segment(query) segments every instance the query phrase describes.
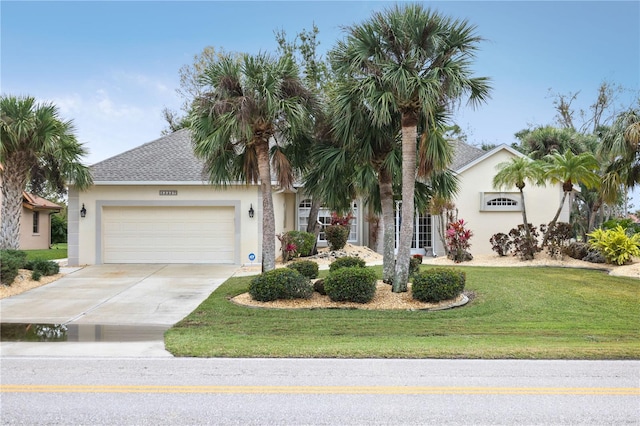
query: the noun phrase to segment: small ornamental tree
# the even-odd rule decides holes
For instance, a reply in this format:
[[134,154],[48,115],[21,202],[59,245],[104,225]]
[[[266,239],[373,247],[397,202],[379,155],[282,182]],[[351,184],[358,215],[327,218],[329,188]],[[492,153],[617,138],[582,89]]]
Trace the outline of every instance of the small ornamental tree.
[[457,263],[468,260],[470,260],[474,257],[466,250],[470,247],[469,239],[473,236],[472,230],[465,229],[465,223],[463,219],[449,223],[445,235],[448,251],[448,257]]

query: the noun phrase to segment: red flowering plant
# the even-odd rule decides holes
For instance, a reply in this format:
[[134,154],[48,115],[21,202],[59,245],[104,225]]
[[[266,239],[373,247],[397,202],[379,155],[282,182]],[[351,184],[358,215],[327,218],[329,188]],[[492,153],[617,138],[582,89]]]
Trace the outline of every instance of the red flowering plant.
[[335,212],[331,212],[331,223],[325,229],[325,237],[329,245],[330,250],[341,250],[346,245],[350,231],[350,222],[353,217],[350,211],[346,216],[342,216]]
[[445,235],[448,251],[448,257],[458,263],[468,260],[470,260],[474,257],[466,250],[470,247],[469,239],[473,236],[472,230],[465,229],[465,223],[463,219],[459,220],[448,224]]

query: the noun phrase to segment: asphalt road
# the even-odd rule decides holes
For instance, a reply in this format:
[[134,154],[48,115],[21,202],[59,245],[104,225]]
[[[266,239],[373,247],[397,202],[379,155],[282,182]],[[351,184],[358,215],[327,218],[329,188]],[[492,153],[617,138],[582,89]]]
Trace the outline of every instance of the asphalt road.
[[151,359],[3,357],[1,361],[1,425],[206,425],[472,425],[640,425],[640,361],[376,360],[297,359],[189,359],[181,358]]

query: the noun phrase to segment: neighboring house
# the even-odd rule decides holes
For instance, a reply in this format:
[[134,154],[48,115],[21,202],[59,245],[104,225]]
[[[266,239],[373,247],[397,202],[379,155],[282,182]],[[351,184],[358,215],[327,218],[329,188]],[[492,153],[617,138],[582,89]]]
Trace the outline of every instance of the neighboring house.
[[[135,263],[216,263],[241,264],[261,262],[262,231],[262,199],[259,186],[240,183],[223,186],[211,186],[203,172],[203,162],[194,156],[189,131],[184,129],[105,160],[92,166],[94,185],[82,193],[73,187],[69,189],[68,227],[68,248],[69,264]],[[496,232],[506,232],[522,220],[518,209],[511,206],[505,211],[497,211],[481,207],[481,198],[493,194],[512,197],[514,193],[494,193],[491,185],[495,164],[519,153],[505,146],[487,153],[460,142],[457,146],[456,168],[463,181],[458,201],[459,217],[464,218],[476,235],[472,240],[472,253],[490,253],[489,236]],[[276,187],[274,182],[273,200],[277,234],[294,229],[306,230],[310,202],[301,189],[291,190]],[[557,187],[532,190],[531,201],[527,198],[531,220],[549,222],[560,200],[561,188]],[[369,245],[377,239],[375,222],[357,199],[352,207],[354,216],[349,241],[357,245]],[[415,253],[443,253],[430,216],[417,216]],[[318,218],[323,223],[327,223],[331,212],[323,208]],[[327,244],[321,232],[318,245]],[[486,224],[499,225],[492,232]],[[84,207],[84,218],[80,213]]]
[[19,249],[23,250],[44,249],[50,248],[51,244],[51,215],[60,212],[62,207],[38,196],[30,193],[23,192],[23,206],[20,220],[19,241]]

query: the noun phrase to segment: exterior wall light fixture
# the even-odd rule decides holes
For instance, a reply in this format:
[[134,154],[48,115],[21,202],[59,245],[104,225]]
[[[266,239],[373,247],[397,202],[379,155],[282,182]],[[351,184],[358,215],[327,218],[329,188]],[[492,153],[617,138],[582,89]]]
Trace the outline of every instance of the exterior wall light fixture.
[[255,213],[254,209],[253,208],[251,203],[250,208],[248,212],[250,218],[253,218]]
[[82,218],[86,217],[87,210],[86,209],[84,204],[83,202],[82,207],[80,211],[80,215]]

